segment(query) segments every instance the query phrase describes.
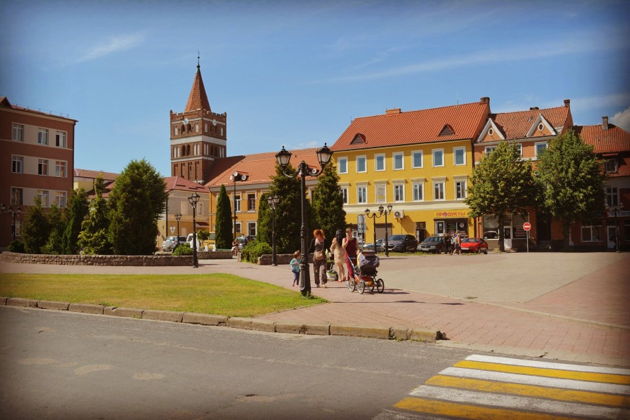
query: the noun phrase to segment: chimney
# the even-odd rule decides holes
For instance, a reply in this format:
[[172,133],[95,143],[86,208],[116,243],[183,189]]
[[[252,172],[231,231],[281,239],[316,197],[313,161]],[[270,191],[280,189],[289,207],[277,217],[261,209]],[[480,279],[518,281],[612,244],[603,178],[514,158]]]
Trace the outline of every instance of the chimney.
[[539,107],[535,106],[534,107],[530,107],[530,110],[539,110]]
[[602,129],[604,130],[608,130],[609,126],[608,121],[608,116],[603,116],[602,119]]
[[401,112],[401,108],[393,108],[391,109],[386,109],[386,115],[395,114],[400,114]]
[[481,97],[480,99],[480,103],[485,104],[489,104],[490,102],[490,98],[488,97]]
[[565,107],[569,107],[570,105],[570,99],[564,99],[564,105]]

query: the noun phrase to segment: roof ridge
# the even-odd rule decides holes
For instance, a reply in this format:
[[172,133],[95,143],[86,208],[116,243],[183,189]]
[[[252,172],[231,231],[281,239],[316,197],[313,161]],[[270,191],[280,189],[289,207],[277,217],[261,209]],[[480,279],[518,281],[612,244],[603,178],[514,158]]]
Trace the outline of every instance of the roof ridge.
[[385,113],[367,116],[358,117],[354,118],[355,120],[360,119],[364,119],[378,117],[383,117],[388,116],[388,117],[401,115],[404,114],[410,114],[420,112],[450,108],[460,107],[472,105],[488,105],[488,104],[477,101],[475,102],[465,103],[429,108],[417,109],[419,110],[402,111],[402,110],[398,113],[387,114]]
[[543,108],[524,110],[517,111],[499,112],[493,113],[490,115],[496,116],[500,114],[502,115],[509,114],[524,113],[535,112],[539,112],[556,109],[567,109],[568,111],[568,108],[562,105],[557,107]]

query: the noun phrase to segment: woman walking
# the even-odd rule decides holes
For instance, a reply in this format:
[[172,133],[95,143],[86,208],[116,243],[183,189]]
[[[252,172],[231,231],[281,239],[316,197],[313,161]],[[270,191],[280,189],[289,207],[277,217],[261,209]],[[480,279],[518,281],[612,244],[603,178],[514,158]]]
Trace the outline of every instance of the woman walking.
[[325,288],[327,283],[326,268],[325,239],[324,232],[320,229],[315,229],[313,232],[313,240],[311,244],[311,248],[313,251],[313,260],[314,278],[316,287],[320,287],[320,282]]
[[339,229],[336,232],[335,237],[333,238],[330,250],[333,253],[336,270],[338,274],[338,281],[345,282],[347,278],[344,267],[346,256],[345,248],[343,246],[344,234],[343,230]]

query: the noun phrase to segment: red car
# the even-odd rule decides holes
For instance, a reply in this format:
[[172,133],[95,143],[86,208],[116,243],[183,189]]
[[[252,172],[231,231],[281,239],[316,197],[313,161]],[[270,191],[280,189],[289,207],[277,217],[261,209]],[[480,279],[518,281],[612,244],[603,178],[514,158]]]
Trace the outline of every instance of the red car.
[[486,241],[482,239],[478,238],[464,238],[461,244],[461,252],[474,252],[478,253],[482,252],[487,255],[488,251],[488,245]]

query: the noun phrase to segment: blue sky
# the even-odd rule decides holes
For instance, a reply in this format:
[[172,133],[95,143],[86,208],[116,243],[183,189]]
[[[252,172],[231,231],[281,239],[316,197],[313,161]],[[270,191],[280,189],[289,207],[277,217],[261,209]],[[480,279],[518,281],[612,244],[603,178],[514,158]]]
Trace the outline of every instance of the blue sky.
[[4,28],[0,45],[0,95],[22,106],[65,114],[77,119],[75,167],[118,172],[132,159],[147,158],[163,175],[169,175],[169,110],[182,112],[192,83],[199,49],[205,86],[214,112],[228,112],[228,155],[278,151],[282,145],[293,148],[333,144],[354,117],[379,114],[392,107],[412,110],[477,101],[481,96],[490,96],[492,112],[500,112],[561,105],[564,98],[570,98],[576,124],[597,124],[605,114],[630,130],[630,1],[299,1],[67,1],[0,1],[0,27]]

